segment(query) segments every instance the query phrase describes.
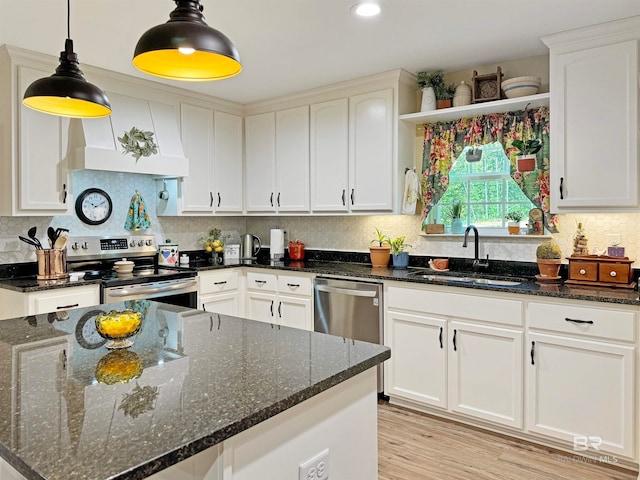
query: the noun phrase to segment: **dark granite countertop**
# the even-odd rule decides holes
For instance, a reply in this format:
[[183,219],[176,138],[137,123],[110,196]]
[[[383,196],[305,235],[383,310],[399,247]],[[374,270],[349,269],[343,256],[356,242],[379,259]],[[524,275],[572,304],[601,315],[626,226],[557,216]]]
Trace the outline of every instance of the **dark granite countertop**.
[[[263,268],[331,276],[342,276],[380,281],[389,280],[421,284],[444,285],[458,288],[497,291],[530,295],[632,305],[640,305],[639,295],[636,289],[579,286],[562,284],[539,284],[535,279],[538,270],[536,263],[490,260],[490,267],[483,276],[500,279],[509,279],[513,277],[524,280],[519,286],[501,286],[460,282],[448,282],[443,280],[423,278],[411,272],[420,269],[425,273],[440,274],[427,268],[429,257],[412,256],[409,269],[379,268],[372,268],[367,253],[311,250],[304,251],[308,259],[301,261],[286,259],[282,261],[270,261],[267,248],[256,260],[243,260],[236,264],[228,265],[212,265],[210,256],[201,251],[186,252],[192,257],[188,269],[199,271],[221,270],[227,268],[243,267]],[[83,280],[48,286],[38,285],[34,277],[0,279],[0,287],[24,292],[77,286],[93,282]],[[470,259],[450,258],[450,275],[475,277],[481,275],[473,272]]]
[[[220,442],[390,358],[390,350],[383,346],[317,333],[147,301],[106,305],[69,311],[68,319],[51,321],[47,315],[4,320],[0,324],[0,455],[28,479],[68,480],[85,479],[141,479]],[[126,306],[146,313],[142,329],[128,350],[109,351],[95,329],[94,319],[100,310],[122,309]],[[142,367],[140,376],[125,383],[101,383],[109,370],[112,374],[136,371],[135,365]]]

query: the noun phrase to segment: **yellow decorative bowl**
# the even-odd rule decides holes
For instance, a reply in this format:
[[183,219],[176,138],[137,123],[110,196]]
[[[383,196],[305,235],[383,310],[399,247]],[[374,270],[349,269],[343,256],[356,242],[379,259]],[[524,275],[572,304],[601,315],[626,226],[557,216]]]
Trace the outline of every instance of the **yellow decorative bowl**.
[[143,370],[141,358],[136,353],[129,350],[114,350],[102,357],[97,364],[95,376],[98,382],[110,385],[117,383],[126,383],[132,379],[140,377]]
[[125,348],[129,347],[134,343],[127,338],[135,335],[140,330],[142,323],[142,313],[136,312],[127,309],[123,311],[117,311],[113,310],[108,313],[102,313],[97,316],[95,321],[97,332],[103,337],[110,340],[105,346],[111,349]]

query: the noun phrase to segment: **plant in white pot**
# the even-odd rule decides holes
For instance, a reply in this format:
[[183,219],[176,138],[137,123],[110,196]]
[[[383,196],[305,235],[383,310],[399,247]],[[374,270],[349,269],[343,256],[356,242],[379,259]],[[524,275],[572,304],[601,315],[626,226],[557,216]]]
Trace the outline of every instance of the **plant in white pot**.
[[512,145],[519,150],[520,154],[516,156],[517,167],[518,171],[522,172],[533,171],[536,167],[536,153],[538,153],[542,147],[542,143],[536,139],[530,139],[525,141],[521,140],[513,140]]
[[[422,91],[422,95],[421,112],[425,112],[435,110],[437,106],[436,100],[441,100],[445,98],[453,98],[455,91],[455,85],[446,86],[444,80],[444,72],[441,70],[431,72],[417,72],[417,85]],[[451,93],[449,97],[445,96]]]
[[370,242],[377,244],[369,246],[370,252],[370,258],[373,267],[386,267],[388,264],[391,251],[390,241],[389,237],[385,235],[376,227],[376,238]]
[[455,200],[451,205],[445,215],[451,219],[451,234],[458,234],[463,233],[464,230],[462,222],[462,218],[464,208],[464,204],[462,200]]
[[507,220],[507,226],[509,234],[514,235],[518,235],[520,232],[520,223],[524,216],[520,211],[515,210],[508,212],[505,216],[505,220]]
[[394,268],[402,269],[407,268],[409,261],[409,255],[405,248],[413,246],[405,242],[405,237],[401,236],[391,240],[390,241],[392,260]]

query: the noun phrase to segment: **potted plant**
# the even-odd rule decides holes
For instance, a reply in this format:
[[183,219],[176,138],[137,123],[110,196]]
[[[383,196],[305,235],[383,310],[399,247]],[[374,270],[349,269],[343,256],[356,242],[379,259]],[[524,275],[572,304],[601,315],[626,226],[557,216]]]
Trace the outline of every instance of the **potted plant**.
[[403,268],[407,268],[409,261],[409,254],[404,250],[407,248],[413,246],[405,242],[405,237],[403,236],[390,240],[389,244],[391,248],[392,261],[394,268],[402,269]]
[[548,280],[553,279],[558,279],[560,278],[558,274],[561,263],[562,251],[555,241],[551,240],[543,243],[537,247],[536,254],[538,267],[540,272],[540,276]]
[[518,235],[520,232],[520,223],[523,218],[523,214],[520,211],[514,210],[509,212],[505,216],[505,218],[508,222],[507,226],[509,234],[514,235]]
[[389,237],[381,233],[377,227],[376,230],[376,238],[370,242],[377,244],[369,246],[371,262],[373,267],[385,267],[388,265],[391,249]]
[[448,210],[446,215],[451,219],[451,233],[457,234],[463,233],[464,230],[461,217],[463,213],[464,205],[462,200],[455,200],[451,205]]
[[[421,111],[424,112],[434,110],[437,108],[446,108],[451,106],[453,97],[455,93],[455,84],[446,85],[444,81],[444,72],[441,70],[433,72],[418,72],[417,77],[417,85],[422,91],[422,98]],[[445,101],[444,103],[437,103],[436,101],[440,102]]]
[[518,171],[522,172],[533,171],[536,167],[536,153],[538,153],[542,147],[542,143],[536,139],[530,139],[525,141],[521,140],[513,140],[512,145],[519,150],[520,154],[516,156],[517,167]]

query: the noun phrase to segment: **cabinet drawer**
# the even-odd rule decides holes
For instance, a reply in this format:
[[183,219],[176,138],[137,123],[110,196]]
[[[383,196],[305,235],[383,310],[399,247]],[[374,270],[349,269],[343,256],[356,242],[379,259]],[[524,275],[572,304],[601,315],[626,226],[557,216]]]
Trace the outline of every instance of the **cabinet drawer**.
[[272,274],[255,272],[247,272],[247,288],[251,290],[266,291],[272,292],[276,292],[276,275]]
[[238,287],[238,270],[230,270],[221,272],[211,273],[204,272],[199,275],[200,294],[204,294],[236,290]]
[[74,288],[56,289],[52,291],[34,293],[29,295],[29,314],[38,314],[89,306],[99,305],[100,301],[99,286],[91,286]]
[[523,325],[522,310],[522,302],[518,300],[495,298],[495,296],[485,296],[424,290],[411,288],[392,287],[388,288],[385,298],[388,308],[426,313],[484,321],[502,324],[518,326]]
[[278,275],[278,292],[283,294],[307,296],[312,296],[312,283],[311,278],[300,276]]
[[599,281],[602,282],[616,283],[627,284],[632,282],[631,274],[631,269],[630,264],[606,263],[599,263]]
[[625,341],[634,341],[635,333],[636,312],[610,309],[588,306],[561,305],[530,302],[527,308],[527,321],[530,328],[542,329],[569,334],[576,334]]
[[598,262],[588,262],[572,261],[569,265],[569,279],[575,280],[598,281]]

